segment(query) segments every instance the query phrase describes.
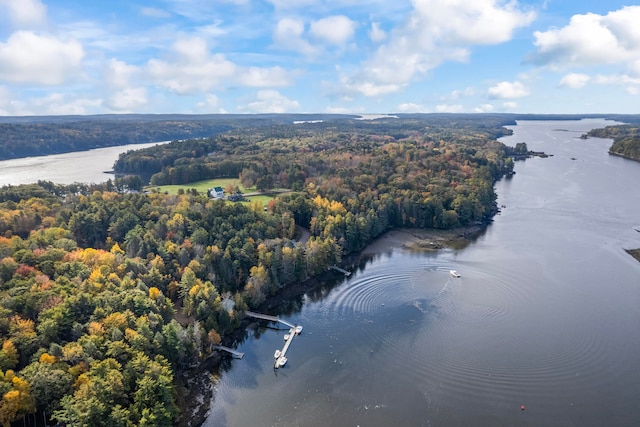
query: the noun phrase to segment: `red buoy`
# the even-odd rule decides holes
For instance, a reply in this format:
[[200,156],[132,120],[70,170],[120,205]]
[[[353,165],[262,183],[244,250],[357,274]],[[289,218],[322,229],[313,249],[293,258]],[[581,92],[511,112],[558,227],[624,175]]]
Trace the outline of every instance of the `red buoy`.
[[521,405],[521,410],[524,411],[525,409],[525,405]]

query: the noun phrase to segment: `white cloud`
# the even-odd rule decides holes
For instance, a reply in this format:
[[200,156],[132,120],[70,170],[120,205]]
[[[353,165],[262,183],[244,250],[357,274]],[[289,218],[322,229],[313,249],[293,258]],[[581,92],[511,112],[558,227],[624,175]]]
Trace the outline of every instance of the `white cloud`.
[[398,105],[397,109],[399,112],[410,113],[418,113],[422,112],[423,113],[428,111],[428,109],[423,105],[418,104],[408,102],[410,103],[402,103]]
[[494,108],[492,104],[484,104],[477,106],[474,110],[474,112],[479,113],[485,113],[490,112],[494,110]]
[[590,81],[590,76],[583,74],[575,73],[571,73],[566,75],[561,79],[560,84],[561,87],[567,87],[573,89],[578,89],[583,87]]
[[311,23],[309,32],[314,37],[333,45],[342,46],[350,40],[353,36],[357,26],[356,22],[343,15],[337,15],[335,16],[331,16],[314,21]]
[[387,38],[387,35],[385,31],[381,29],[379,23],[375,22],[371,23],[371,28],[369,32],[369,36],[372,42],[377,43],[379,43],[383,41]]
[[276,48],[295,51],[310,56],[316,55],[319,51],[319,49],[311,44],[304,37],[305,25],[303,21],[301,20],[289,18],[284,18],[279,20],[274,31],[273,38]]
[[0,0],[0,15],[4,15],[3,9],[6,10],[6,14],[11,20],[14,27],[23,29],[37,27],[42,25],[46,22],[47,8],[40,0]]
[[606,85],[624,86],[627,93],[631,95],[637,95],[639,90],[640,84],[640,76],[632,76],[625,74],[620,75],[599,75],[592,79],[593,82],[597,84]]
[[162,19],[171,17],[173,15],[167,11],[166,10],[153,7],[142,7],[140,10],[140,14],[143,16],[154,18],[158,18]]
[[17,101],[12,103],[13,110],[12,115],[79,115],[94,114],[98,112],[103,103],[101,99],[82,98],[61,93],[52,93],[44,97]]
[[300,110],[300,105],[297,101],[288,99],[275,90],[259,90],[255,99],[246,105],[238,108],[239,111],[255,113],[281,113],[294,112]]
[[509,99],[520,98],[529,95],[529,91],[522,83],[518,81],[512,82],[503,81],[493,86],[488,89],[488,93],[491,98],[505,99]]
[[520,8],[516,1],[505,2],[496,0],[412,0],[414,9],[404,24],[390,33],[388,42],[380,46],[373,56],[362,64],[361,69],[346,80],[346,90],[363,89],[361,93],[370,96],[386,93],[392,88],[396,91],[401,90],[417,76],[422,75],[446,61],[466,61],[469,57],[469,47],[475,45],[497,44],[510,40],[516,29],[529,25],[535,17],[534,13]]
[[533,58],[534,63],[557,66],[570,66],[633,63],[640,55],[640,6],[627,6],[619,10],[611,12],[604,16],[592,13],[581,15],[574,15],[567,26],[560,28],[553,28],[546,31],[538,31],[534,33],[537,50]]
[[228,60],[221,54],[210,54],[207,44],[201,37],[185,37],[175,42],[171,49],[169,58],[165,60],[152,59],[147,62],[147,71],[158,85],[178,94],[191,94],[205,92],[217,86],[224,80],[234,78],[236,71],[236,65]]
[[4,116],[7,115],[11,115],[11,112],[10,112],[13,95],[11,91],[7,88],[3,86],[0,86],[0,115]]
[[146,87],[138,87],[136,88],[125,88],[114,93],[113,93],[105,103],[108,108],[120,112],[133,112],[148,104]]
[[462,105],[456,104],[441,104],[436,106],[436,111],[440,113],[460,113],[464,111],[464,109]]
[[131,77],[139,72],[138,67],[130,65],[118,60],[112,58],[109,62],[105,74],[105,79],[111,87],[122,88],[129,85]]
[[518,104],[517,102],[509,101],[503,103],[504,108],[508,110],[514,110],[518,108]]
[[464,97],[474,96],[475,91],[472,87],[468,87],[463,90],[453,90],[449,95],[441,97],[441,100],[445,100],[454,101]]
[[223,114],[227,111],[221,106],[222,102],[215,94],[208,94],[205,100],[201,102],[197,103],[196,108],[200,113],[219,114]]
[[73,39],[64,41],[48,35],[41,36],[29,31],[19,31],[12,34],[6,43],[0,43],[0,79],[17,83],[34,83],[46,85],[53,85],[60,84],[75,77],[79,74],[84,54],[82,45]]
[[252,87],[274,87],[289,86],[292,82],[292,73],[281,67],[277,66],[275,67],[267,68],[251,67],[241,72],[238,78],[239,81],[242,85]]

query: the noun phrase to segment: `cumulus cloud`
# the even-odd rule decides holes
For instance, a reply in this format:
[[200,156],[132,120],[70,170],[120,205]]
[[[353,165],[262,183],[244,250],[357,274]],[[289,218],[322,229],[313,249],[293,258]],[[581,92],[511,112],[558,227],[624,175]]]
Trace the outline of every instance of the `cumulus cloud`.
[[314,46],[304,37],[305,25],[304,21],[298,19],[288,18],[284,18],[279,20],[274,31],[273,36],[274,46],[280,49],[295,51],[305,55],[311,56],[317,54],[319,50]]
[[529,95],[529,91],[522,83],[518,81],[512,82],[503,81],[493,86],[488,89],[488,93],[491,98],[506,99],[511,99],[520,98]]
[[583,74],[575,73],[571,73],[566,75],[561,79],[560,84],[561,87],[567,87],[573,89],[578,89],[583,87],[590,81],[590,76]]
[[103,101],[98,98],[84,98],[62,93],[52,93],[44,97],[36,98],[30,98],[26,100],[16,101],[12,103],[12,115],[80,115],[93,114],[97,113],[102,105]]
[[148,104],[146,87],[137,87],[135,88],[124,88],[113,93],[104,104],[110,109],[120,112],[133,112]]
[[492,104],[484,104],[477,106],[474,110],[474,112],[479,113],[485,113],[490,112],[494,110],[494,108]]
[[428,110],[424,105],[413,103],[407,102],[409,103],[401,103],[397,108],[399,112],[410,113],[412,113],[427,112]]
[[[475,0],[471,2],[462,0],[414,0],[412,12],[405,24],[392,31],[388,38],[388,42],[380,46],[374,55],[362,65],[361,69],[347,80],[346,89],[351,90],[359,90],[363,94],[370,96],[388,92],[392,88],[396,91],[401,90],[418,75],[422,75],[446,61],[467,61],[469,56],[469,47],[476,45],[485,45],[501,43],[510,40],[516,29],[529,25],[535,17],[535,13],[519,7],[518,3],[514,1],[505,2],[496,0]],[[380,86],[381,90],[373,89]]]
[[46,22],[47,7],[39,0],[0,0],[0,11],[6,10],[6,13],[0,13],[0,15],[4,15],[9,17],[13,26],[17,28],[30,28],[40,26]]
[[208,94],[205,100],[201,102],[197,103],[196,107],[199,112],[204,113],[208,113],[223,114],[227,112],[222,106],[222,101],[214,94]]
[[464,111],[464,107],[462,105],[456,104],[441,104],[436,106],[436,111],[440,113],[460,113]]
[[132,77],[139,72],[138,67],[127,64],[124,62],[112,58],[108,64],[105,73],[105,80],[111,87],[120,88],[128,86]]
[[236,74],[236,66],[221,54],[210,54],[206,41],[198,37],[185,37],[175,42],[170,51],[168,58],[164,60],[154,59],[149,60],[146,67],[149,74],[158,85],[178,94],[190,94],[206,92],[219,84],[223,79],[231,79]]
[[570,20],[569,24],[561,28],[553,28],[546,31],[536,31],[534,44],[537,50],[531,59],[534,63],[545,65],[560,66],[572,66],[631,63],[640,56],[640,6],[628,6],[619,10],[610,12],[606,15],[600,15],[592,13],[581,15],[574,15]]
[[335,16],[331,16],[314,21],[311,23],[309,33],[314,37],[332,45],[342,46],[350,40],[353,36],[357,26],[356,22],[343,15],[337,15]]
[[387,35],[385,31],[381,29],[379,24],[375,22],[371,23],[371,28],[369,32],[369,36],[372,42],[377,43],[379,43],[383,41],[387,38]]
[[255,99],[244,106],[238,108],[240,111],[254,113],[284,113],[297,111],[300,109],[300,105],[297,101],[288,99],[275,90],[260,90],[256,95]]
[[292,80],[292,73],[281,67],[277,66],[268,68],[250,67],[244,70],[242,70],[238,78],[239,82],[244,86],[253,87],[278,87],[290,85]]
[[10,36],[6,43],[0,43],[0,79],[17,83],[34,83],[46,85],[53,85],[60,84],[75,77],[79,74],[84,54],[83,46],[75,40],[62,40],[49,35],[40,35],[27,31],[17,31]]

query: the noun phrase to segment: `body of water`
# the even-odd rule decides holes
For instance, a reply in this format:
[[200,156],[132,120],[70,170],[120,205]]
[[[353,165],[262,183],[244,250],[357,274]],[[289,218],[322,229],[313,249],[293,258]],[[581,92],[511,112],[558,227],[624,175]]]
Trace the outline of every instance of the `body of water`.
[[0,161],[0,186],[9,185],[16,185],[34,183],[40,180],[45,180],[60,184],[70,184],[75,182],[92,183],[106,182],[109,178],[113,179],[114,175],[110,172],[119,155],[130,150],[135,150],[153,146],[165,142],[153,142],[155,143],[134,144],[67,153]]
[[[603,120],[519,122],[511,136],[502,139],[508,146],[525,141],[530,149],[554,155],[516,163],[514,178],[497,182],[498,203],[505,206],[487,231],[466,249],[419,254],[393,247],[362,262],[349,277],[303,296],[283,318],[305,327],[302,335],[293,339],[285,368],[273,370],[273,350],[282,347],[285,330],[254,329],[238,348],[247,355],[224,366],[214,379],[215,394],[205,426],[640,426],[640,339],[640,264],[622,249],[640,247],[640,234],[633,229],[640,224],[640,163],[608,155],[609,140],[578,138],[589,130],[611,124]],[[450,268],[462,273],[462,278],[452,278]]]

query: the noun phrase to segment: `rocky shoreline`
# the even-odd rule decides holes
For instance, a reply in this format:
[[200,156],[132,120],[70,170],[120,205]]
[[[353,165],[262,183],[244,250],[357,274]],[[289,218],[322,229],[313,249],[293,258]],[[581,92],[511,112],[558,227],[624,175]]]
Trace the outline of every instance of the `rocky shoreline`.
[[[485,232],[488,224],[478,223],[473,225],[449,230],[421,229],[402,229],[390,230],[371,243],[361,252],[343,259],[342,266],[346,268],[359,264],[361,260],[372,255],[388,252],[394,249],[401,249],[417,251],[435,251],[447,249],[457,250],[466,247]],[[176,374],[176,385],[177,403],[182,412],[176,421],[177,427],[197,427],[203,424],[209,412],[211,401],[214,397],[215,377],[226,357],[215,351],[210,357],[193,368]],[[268,313],[283,309],[287,302],[296,300],[306,293],[327,285],[327,281],[340,279],[340,273],[328,272],[324,275],[290,285],[271,297],[257,310]],[[232,347],[234,343],[245,339],[247,331],[256,322],[252,319],[245,319],[233,335],[224,337],[223,343]]]

